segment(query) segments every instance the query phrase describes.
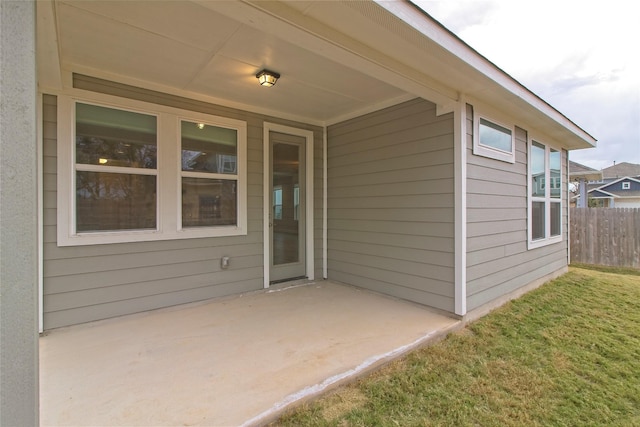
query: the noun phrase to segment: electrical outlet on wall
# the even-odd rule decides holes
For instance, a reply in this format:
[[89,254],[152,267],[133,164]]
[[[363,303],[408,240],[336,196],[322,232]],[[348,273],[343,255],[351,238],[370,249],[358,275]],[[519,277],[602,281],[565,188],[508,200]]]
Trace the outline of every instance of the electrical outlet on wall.
[[229,266],[230,262],[230,258],[227,256],[223,256],[221,259],[221,268],[223,269],[227,269]]

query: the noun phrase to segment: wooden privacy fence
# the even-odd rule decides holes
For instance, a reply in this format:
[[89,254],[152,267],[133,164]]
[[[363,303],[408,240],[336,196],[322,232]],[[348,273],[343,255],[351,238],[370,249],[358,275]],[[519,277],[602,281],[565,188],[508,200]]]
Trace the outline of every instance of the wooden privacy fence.
[[640,268],[640,209],[618,208],[570,208],[570,245],[571,262],[612,266]]

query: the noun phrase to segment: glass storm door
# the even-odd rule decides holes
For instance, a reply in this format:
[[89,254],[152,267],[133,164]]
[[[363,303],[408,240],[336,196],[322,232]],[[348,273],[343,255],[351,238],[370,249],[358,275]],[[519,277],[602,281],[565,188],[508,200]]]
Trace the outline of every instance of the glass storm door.
[[305,197],[305,141],[303,137],[275,132],[270,132],[270,203],[271,207],[269,220],[270,228],[270,281],[275,282],[305,277],[306,273],[305,256],[305,222],[306,214],[304,201]]

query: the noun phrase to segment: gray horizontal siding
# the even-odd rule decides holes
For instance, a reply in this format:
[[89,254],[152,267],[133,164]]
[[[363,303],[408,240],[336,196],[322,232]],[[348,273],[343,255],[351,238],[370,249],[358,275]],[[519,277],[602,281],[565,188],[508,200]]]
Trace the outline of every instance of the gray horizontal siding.
[[328,134],[328,278],[453,312],[454,284],[454,249],[453,118],[451,114],[436,117],[434,104],[423,100],[415,100],[329,127]]
[[[322,276],[322,175],[323,171],[322,150],[322,129],[316,127],[269,117],[82,76],[76,76],[75,85],[84,89],[195,111],[247,121],[248,193],[248,235],[239,236],[70,247],[58,247],[56,226],[57,216],[56,174],[57,170],[57,119],[56,96],[45,95],[43,111],[44,239],[44,328],[49,329],[227,295],[261,289],[263,284],[263,150],[263,122],[268,121],[313,130],[315,139],[314,156],[314,216],[315,275]],[[229,270],[221,270],[219,265],[221,256],[230,256],[231,264]]]
[[[562,268],[567,265],[567,234],[566,194],[564,194],[563,230],[565,239],[560,243],[531,250],[527,249],[528,234],[527,177],[527,131],[516,127],[516,160],[514,164],[507,163],[473,154],[473,109],[468,105],[467,112],[467,280],[467,308],[471,310],[518,289]],[[563,152],[562,159],[563,183],[566,183],[566,152]]]

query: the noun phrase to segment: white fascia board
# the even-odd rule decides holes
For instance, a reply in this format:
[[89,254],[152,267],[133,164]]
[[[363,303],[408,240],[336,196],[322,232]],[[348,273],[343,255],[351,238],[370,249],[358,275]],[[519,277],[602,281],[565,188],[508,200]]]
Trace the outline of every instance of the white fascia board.
[[38,84],[40,92],[47,92],[47,90],[62,88],[62,78],[61,65],[56,22],[55,5],[52,1],[41,0],[36,2],[36,47]]
[[[561,125],[584,142],[575,148],[582,148],[595,147],[597,142],[595,138],[574,123],[568,118],[479,53],[410,1],[395,1],[373,0],[382,7],[462,61],[474,70],[481,76],[485,77],[495,83],[506,92],[510,93],[515,99],[519,99],[542,113],[550,119]],[[462,92],[470,93],[464,88],[455,88]],[[495,88],[486,87],[494,91]]]
[[[589,189],[588,194],[592,192],[597,191],[601,193],[609,195],[611,197],[616,197],[615,195],[609,192],[605,191],[600,188],[596,188],[591,190],[590,191]],[[591,196],[594,198],[601,198],[603,197],[595,196]]]

